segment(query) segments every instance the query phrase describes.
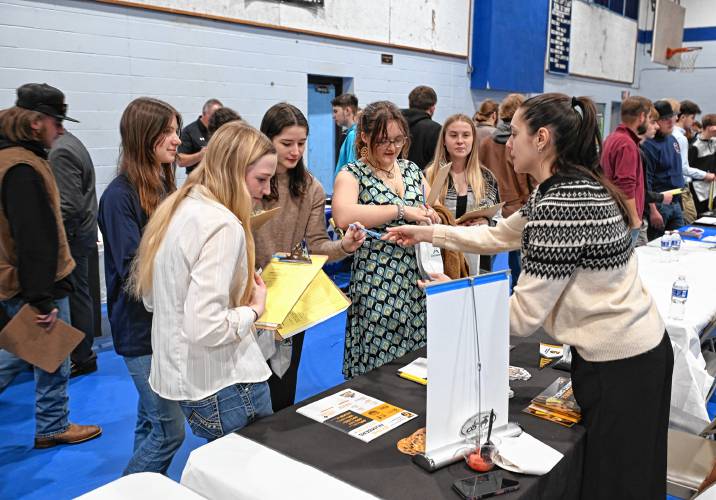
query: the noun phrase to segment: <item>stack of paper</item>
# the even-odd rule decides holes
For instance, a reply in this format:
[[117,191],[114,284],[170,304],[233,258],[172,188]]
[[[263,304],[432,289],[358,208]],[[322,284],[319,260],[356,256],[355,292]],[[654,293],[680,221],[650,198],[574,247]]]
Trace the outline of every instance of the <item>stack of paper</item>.
[[267,298],[265,311],[255,324],[260,328],[277,331],[284,339],[290,337],[347,309],[351,302],[321,269],[327,260],[327,256],[311,255],[311,263],[282,262],[274,258],[263,271],[262,277],[267,286]]
[[555,422],[565,426],[570,427],[581,420],[581,410],[574,397],[572,386],[571,379],[567,377],[560,377],[547,388],[532,400],[531,404],[523,411],[541,418]]
[[419,357],[409,364],[399,369],[397,374],[401,377],[423,385],[427,385],[427,371],[428,367],[427,362],[427,358],[423,357]]
[[716,226],[716,217],[702,217],[693,222],[696,224],[708,225],[712,226]]
[[562,458],[563,454],[538,440],[524,431],[519,436],[502,438],[498,446],[498,454],[495,458],[495,463],[502,468],[516,473],[538,475],[543,475],[549,472]]

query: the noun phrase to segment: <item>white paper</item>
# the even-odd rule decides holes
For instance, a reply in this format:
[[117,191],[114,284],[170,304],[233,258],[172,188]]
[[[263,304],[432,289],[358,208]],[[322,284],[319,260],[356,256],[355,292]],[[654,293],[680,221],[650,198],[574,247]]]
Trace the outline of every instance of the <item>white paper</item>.
[[[305,406],[297,409],[297,412],[316,421],[323,423],[333,428],[365,442],[369,442],[418,416],[417,414],[384,402],[351,389],[346,389],[337,393]],[[366,422],[356,426],[350,425],[362,419]],[[333,422],[334,418],[341,422]]]
[[714,225],[716,225],[716,218],[714,217],[702,217],[698,219],[693,223],[699,224]]
[[427,380],[428,376],[428,365],[427,358],[419,357],[409,364],[399,369],[398,371],[421,379]]
[[505,469],[517,473],[537,475],[543,475],[547,473],[563,458],[563,454],[533,437],[524,431],[523,433],[516,437],[503,438],[497,443],[498,454],[495,458],[496,464]]

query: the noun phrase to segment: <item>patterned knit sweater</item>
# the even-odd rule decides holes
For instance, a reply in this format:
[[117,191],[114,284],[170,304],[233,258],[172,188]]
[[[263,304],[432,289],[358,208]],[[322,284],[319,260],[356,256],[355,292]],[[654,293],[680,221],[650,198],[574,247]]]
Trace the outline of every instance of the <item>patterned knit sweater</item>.
[[494,227],[481,226],[465,227],[435,226],[433,241],[435,245],[452,250],[483,253],[494,253],[521,248],[523,270],[510,301],[510,334],[527,337],[541,326],[558,341],[574,346],[582,357],[589,361],[600,362],[628,358],[645,352],[657,346],[664,333],[664,324],[653,300],[639,278],[636,257],[631,247],[628,229],[615,201],[599,183],[583,177],[566,177],[555,175],[541,184],[533,193],[524,207]]

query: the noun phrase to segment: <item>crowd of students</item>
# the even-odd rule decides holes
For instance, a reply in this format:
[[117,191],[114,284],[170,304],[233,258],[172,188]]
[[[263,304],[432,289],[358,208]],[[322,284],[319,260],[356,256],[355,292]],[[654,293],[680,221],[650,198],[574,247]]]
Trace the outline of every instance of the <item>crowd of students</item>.
[[[109,319],[116,352],[122,356],[139,395],[133,455],[124,472],[165,472],[183,440],[185,420],[196,435],[211,441],[294,403],[303,332],[283,341],[253,325],[264,311],[267,291],[258,271],[278,252],[288,252],[304,240],[310,252],[338,260],[352,256],[343,368],[346,379],[361,375],[427,344],[425,298],[414,244],[427,241],[467,261],[456,277],[480,272],[480,256],[509,250],[515,288],[510,299],[510,334],[529,335],[540,327],[573,349],[572,379],[587,431],[583,498],[665,496],[666,446],[673,352],[655,303],[641,283],[633,250],[640,238],[684,225],[690,197],[666,192],[694,180],[695,195],[703,209],[702,182],[713,182],[716,117],[706,114],[702,134],[686,139],[699,108],[689,101],[675,103],[630,96],[622,105],[622,124],[602,144],[595,105],[589,98],[548,93],[530,98],[511,93],[499,105],[485,101],[473,117],[453,114],[441,125],[432,120],[438,98],[433,89],[421,85],[411,92],[407,111],[385,100],[359,108],[357,97],[345,93],[333,100],[334,120],[348,131],[341,143],[332,200],[333,218],[345,235],[336,241],[328,236],[324,219],[325,191],[303,160],[310,127],[301,110],[286,102],[269,108],[256,130],[216,99],[207,100],[200,117],[183,129],[179,112],[163,100],[141,97],[129,103],[120,120],[121,145],[118,172],[101,197],[97,219],[103,238]],[[46,85],[29,84],[19,88],[16,106],[0,112],[0,182],[3,210],[0,214],[0,307],[9,319],[26,302],[38,308],[37,322],[49,328],[58,316],[69,321],[66,298],[73,286],[66,279],[74,267],[60,211],[59,193],[44,153],[62,133],[66,110],[63,93]],[[53,375],[36,368],[36,447],[79,442],[99,436],[99,427],[68,424],[66,387],[69,366],[67,362]],[[0,351],[0,388],[7,385],[23,363],[5,351]],[[454,221],[469,211],[502,203],[498,217],[473,219],[459,228]],[[280,207],[279,214],[256,231],[251,228],[251,214]],[[190,173],[180,188],[174,179],[177,165]],[[434,186],[440,169],[449,165],[446,183]],[[434,208],[426,203],[432,187],[439,190]],[[381,238],[369,236],[364,229],[388,233]],[[25,214],[30,205],[39,207],[35,216]],[[649,477],[649,482],[633,482],[632,477]],[[636,433],[632,421],[643,422]]]

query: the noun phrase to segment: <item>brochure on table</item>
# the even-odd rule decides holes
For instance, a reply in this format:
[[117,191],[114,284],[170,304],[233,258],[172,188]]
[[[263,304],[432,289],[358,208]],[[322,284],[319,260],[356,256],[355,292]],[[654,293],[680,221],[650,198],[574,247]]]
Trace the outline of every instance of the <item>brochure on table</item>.
[[347,389],[295,410],[300,414],[338,430],[365,442],[369,442],[410,420],[418,416],[417,414],[384,402],[351,389]]
[[427,310],[428,364],[430,379],[427,389],[426,457],[436,463],[448,460],[466,447],[466,439],[480,436],[485,440],[491,409],[496,413],[493,428],[497,429],[508,424],[509,358],[509,271],[504,271],[427,286]]

